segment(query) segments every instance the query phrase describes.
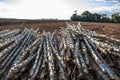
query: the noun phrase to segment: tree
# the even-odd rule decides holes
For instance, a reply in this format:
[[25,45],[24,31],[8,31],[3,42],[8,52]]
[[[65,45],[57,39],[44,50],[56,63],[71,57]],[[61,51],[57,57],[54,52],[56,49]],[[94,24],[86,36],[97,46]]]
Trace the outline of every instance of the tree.
[[74,11],[73,15],[69,18],[73,21],[79,21],[79,15],[77,15],[77,11]]
[[70,19],[73,21],[80,21],[93,22],[115,22],[120,23],[120,13],[116,13],[111,16],[111,18],[106,15],[108,14],[104,14],[92,13],[88,11],[84,11],[81,15],[77,15],[77,10],[73,12],[75,13],[72,15]]
[[112,15],[112,20],[115,22],[120,23],[120,13],[116,13]]
[[108,14],[101,14],[100,22],[110,22],[112,20],[106,15]]
[[102,17],[101,20],[101,22],[110,22],[110,18],[108,17]]
[[85,21],[91,21],[91,19],[92,13],[91,13],[88,11],[84,11],[81,15],[81,16],[84,22]]
[[92,14],[92,17],[93,21],[98,22],[100,22],[101,15],[97,13],[93,13],[95,14]]

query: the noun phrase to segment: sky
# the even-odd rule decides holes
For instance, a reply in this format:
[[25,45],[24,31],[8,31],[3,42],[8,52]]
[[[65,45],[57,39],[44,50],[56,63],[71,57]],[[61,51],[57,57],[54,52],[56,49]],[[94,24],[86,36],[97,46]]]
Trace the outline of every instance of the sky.
[[84,11],[89,10],[89,11],[94,13],[96,12],[101,13],[105,13],[109,15],[116,12],[120,12],[120,0],[0,0],[0,18],[10,18],[27,19],[46,19],[50,18],[57,19],[55,18],[60,19],[69,19],[71,15],[72,15],[75,10],[77,10],[78,14],[80,14]]

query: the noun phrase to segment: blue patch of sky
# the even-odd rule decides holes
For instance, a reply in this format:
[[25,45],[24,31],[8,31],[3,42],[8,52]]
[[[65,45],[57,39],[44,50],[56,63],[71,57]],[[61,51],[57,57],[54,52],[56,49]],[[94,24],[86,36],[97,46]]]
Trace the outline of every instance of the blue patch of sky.
[[93,4],[97,7],[107,7],[112,6],[116,4],[118,4],[118,2],[110,1],[91,1],[92,3]]
[[6,2],[11,0],[0,0],[0,2]]

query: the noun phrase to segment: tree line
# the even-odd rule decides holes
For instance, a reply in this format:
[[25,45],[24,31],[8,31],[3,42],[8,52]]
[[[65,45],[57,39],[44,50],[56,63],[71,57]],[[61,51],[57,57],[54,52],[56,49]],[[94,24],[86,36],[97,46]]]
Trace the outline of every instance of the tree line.
[[80,15],[77,14],[77,11],[74,11],[74,14],[69,18],[73,21],[79,21],[92,22],[111,22],[120,23],[120,13],[116,13],[111,15],[111,17],[108,17],[107,14],[104,14],[92,13],[88,11],[85,11]]

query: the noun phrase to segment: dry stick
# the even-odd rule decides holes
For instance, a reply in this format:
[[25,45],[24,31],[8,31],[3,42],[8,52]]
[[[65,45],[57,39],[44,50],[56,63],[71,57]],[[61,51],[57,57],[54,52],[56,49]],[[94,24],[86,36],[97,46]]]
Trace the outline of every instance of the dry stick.
[[[13,62],[12,64],[11,67],[15,66],[13,64],[16,63],[17,59],[19,58],[20,54],[16,55],[17,53],[19,53],[21,49],[24,49],[26,47],[26,44],[28,44],[28,43],[30,40],[29,40],[29,37],[31,37],[30,33],[31,33],[31,30],[28,32],[29,34],[27,35],[27,37],[24,39],[24,42],[19,46],[19,49],[17,49],[16,54],[13,55],[13,57],[9,60],[12,61],[14,58],[16,56],[15,60]],[[7,77],[5,79],[9,78],[9,75],[10,73],[8,73],[8,75],[6,73]],[[27,43],[25,44],[25,43]],[[9,65],[9,64],[8,64]]]
[[96,53],[103,62],[105,66],[106,70],[108,74],[111,78],[111,79],[115,78],[116,80],[118,78],[116,74],[110,69],[101,56],[100,56],[95,48],[95,45],[91,43],[91,44],[94,49]]
[[49,69],[50,73],[49,71],[50,80],[54,80],[54,74],[53,70],[54,66],[53,64],[52,55],[49,42],[49,36],[50,35],[46,34],[46,41],[47,45],[46,43],[47,47],[47,51],[48,63]]
[[63,67],[65,67],[66,66],[60,57],[57,50],[55,50],[55,48],[53,46],[52,42],[50,40],[50,44],[54,54],[58,61],[58,64],[63,76],[63,79],[66,80],[67,80],[67,79],[64,72]]
[[89,63],[89,57],[87,51],[87,49],[84,43],[83,42],[82,47],[83,51],[86,64],[89,65],[90,61]]
[[[7,71],[3,74],[4,76],[3,76],[3,80],[5,78],[5,76],[6,75],[9,69],[8,67],[9,67],[10,64],[11,64],[12,61],[17,54],[17,52],[19,52],[20,49],[18,49],[20,45],[21,40],[16,41],[19,42],[19,45],[16,46],[13,51],[7,56],[7,58],[4,60],[4,62],[1,63],[1,66],[6,66],[6,67],[4,67],[3,71],[4,70],[3,72],[7,69]],[[23,39],[25,36],[25,35],[21,39]],[[16,51],[17,51],[15,54],[13,54]],[[21,34],[22,35],[22,34]],[[13,55],[13,56],[12,56]],[[12,56],[12,57],[11,56]],[[11,59],[10,59],[11,58]],[[10,60],[9,59],[10,59]],[[9,60],[9,61],[8,61]],[[7,68],[8,68],[8,69]]]
[[42,38],[40,43],[39,48],[37,52],[37,55],[35,59],[34,65],[33,65],[31,70],[30,71],[30,78],[31,80],[35,78],[39,70],[40,65],[42,58],[42,53],[41,55],[42,51],[43,42],[43,38]]

